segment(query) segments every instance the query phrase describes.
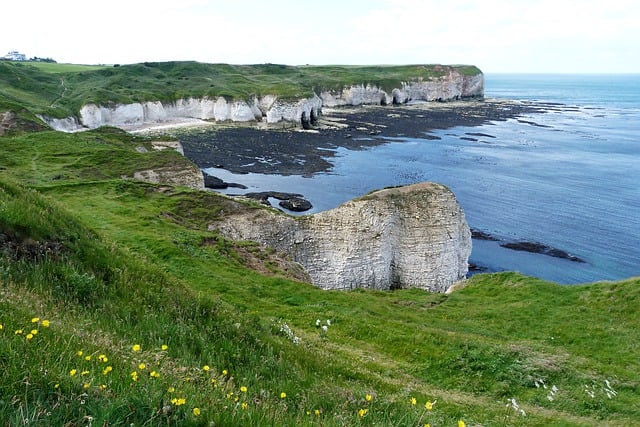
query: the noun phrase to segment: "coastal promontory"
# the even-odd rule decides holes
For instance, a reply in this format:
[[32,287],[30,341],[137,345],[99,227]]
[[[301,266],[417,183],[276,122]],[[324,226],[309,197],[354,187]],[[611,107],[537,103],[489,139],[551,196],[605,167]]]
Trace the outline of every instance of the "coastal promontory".
[[127,128],[180,121],[199,120],[222,122],[264,122],[270,124],[285,122],[308,128],[313,126],[325,107],[371,105],[399,105],[415,102],[450,101],[484,97],[484,75],[475,66],[427,65],[379,66],[291,66],[271,64],[243,65],[166,62],[104,67],[79,73],[61,73],[60,78],[42,81],[36,70],[14,67],[6,71],[15,75],[16,90],[23,92],[36,102],[30,110],[57,131],[74,131],[97,128],[105,125]]
[[345,203],[335,209],[302,217],[293,217],[268,209],[227,208],[224,216],[208,227],[233,240],[248,240],[257,242],[287,254],[295,261],[301,264],[309,275],[314,285],[324,289],[351,289],[364,287],[384,290],[408,288],[418,288],[436,292],[444,292],[454,283],[464,278],[468,270],[468,260],[471,250],[471,234],[463,212],[452,192],[443,185],[432,183],[421,183],[413,185],[383,189]]

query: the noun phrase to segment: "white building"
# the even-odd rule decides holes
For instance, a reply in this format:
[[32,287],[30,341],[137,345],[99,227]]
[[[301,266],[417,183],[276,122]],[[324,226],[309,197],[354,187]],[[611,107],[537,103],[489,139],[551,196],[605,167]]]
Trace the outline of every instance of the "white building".
[[6,55],[4,56],[0,59],[15,61],[26,61],[27,59],[25,54],[22,54],[17,51],[11,51]]

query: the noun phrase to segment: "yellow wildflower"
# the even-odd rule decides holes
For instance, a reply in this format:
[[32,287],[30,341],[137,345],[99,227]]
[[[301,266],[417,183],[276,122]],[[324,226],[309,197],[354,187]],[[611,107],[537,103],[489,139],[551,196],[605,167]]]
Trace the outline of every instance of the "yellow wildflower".
[[81,350],[76,353],[79,357],[83,355],[83,351]]
[[160,374],[156,371],[155,370],[150,372],[150,377],[155,378],[159,378],[160,376]]
[[167,351],[168,350],[168,346],[165,344],[164,343],[161,347],[162,352],[163,351]]
[[45,319],[41,323],[42,327],[46,327],[45,328],[50,326],[50,321]]
[[208,365],[204,365],[202,369],[206,372],[210,370],[210,367]]
[[415,406],[417,403],[417,401],[415,397],[411,397],[410,402],[412,406]]
[[88,389],[90,387],[90,383],[84,383],[83,386],[84,389]]
[[436,401],[432,402],[428,401],[425,404],[425,409],[429,411],[430,411],[433,409],[433,405],[437,402]]
[[106,355],[102,354],[101,353],[98,357],[98,360],[104,363],[108,362],[108,359]]
[[314,412],[315,415],[318,416],[322,413],[321,412],[319,409],[315,409]]
[[54,389],[58,389],[59,387],[59,383],[57,383],[54,385]]
[[195,407],[194,406],[193,411],[194,416],[198,416],[201,415],[201,412],[199,408]]
[[105,384],[101,384],[100,387],[100,389],[104,391],[105,389],[106,391],[107,387]]
[[31,334],[35,336],[36,334],[37,336],[38,330],[36,329],[32,329],[30,332]]
[[244,401],[241,405],[241,407],[244,411],[245,410],[248,408],[248,404],[245,402]]
[[89,374],[89,371],[85,370],[81,372],[81,376],[85,376],[85,375]]
[[174,393],[175,392],[175,388],[172,386],[168,388],[168,392],[170,393]]
[[361,417],[363,417],[368,413],[368,409],[361,409],[358,411],[358,415]]
[[185,404],[186,403],[186,399],[184,398],[173,398],[171,401],[171,403],[177,406],[180,406]]
[[84,358],[85,361],[90,361],[92,357],[91,355],[86,355]]
[[0,323],[0,330],[3,330],[3,324]]
[[30,333],[26,335],[26,340],[29,341],[33,338],[33,334]]
[[225,377],[228,373],[228,372],[225,368],[222,372],[222,373]]
[[19,335],[23,333],[23,330],[21,329],[19,329],[15,331],[15,335]]
[[426,427],[431,427],[429,423],[427,423],[423,426]]
[[137,371],[132,371],[130,375],[132,380],[134,381],[138,381],[138,375]]
[[368,403],[369,402],[372,400],[372,395],[368,394],[366,394],[365,399]]
[[287,397],[285,396],[287,396],[285,392],[281,392],[280,394],[280,398],[283,399]]
[[141,370],[145,370],[146,368],[146,364],[144,363],[140,363],[138,366],[139,369]]
[[464,421],[463,420],[459,420],[458,423],[458,427],[466,427],[466,425]]
[[31,322],[34,323],[38,323],[40,320],[40,318],[36,317],[35,317],[31,319]]
[[107,366],[103,371],[103,375],[106,375],[113,370],[112,366]]
[[248,389],[247,388],[246,386],[242,386],[241,385],[240,390],[242,393],[246,393]]
[[138,344],[134,344],[132,347],[132,351],[135,352],[139,352],[141,350],[141,346]]
[[77,373],[77,369],[72,369],[71,371],[70,369],[69,375],[71,376],[75,376]]

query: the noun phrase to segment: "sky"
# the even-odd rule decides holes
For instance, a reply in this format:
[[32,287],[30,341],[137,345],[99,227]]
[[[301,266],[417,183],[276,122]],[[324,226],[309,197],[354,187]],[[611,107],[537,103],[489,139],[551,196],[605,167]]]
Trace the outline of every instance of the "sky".
[[309,64],[473,64],[486,73],[510,72],[531,73],[640,73],[640,2],[635,0],[347,0],[143,0],[19,0],[3,5],[0,20],[0,55],[14,49],[31,57],[48,57],[62,63],[95,64],[125,64],[149,61],[192,60],[203,62],[240,64],[273,63],[294,65]]

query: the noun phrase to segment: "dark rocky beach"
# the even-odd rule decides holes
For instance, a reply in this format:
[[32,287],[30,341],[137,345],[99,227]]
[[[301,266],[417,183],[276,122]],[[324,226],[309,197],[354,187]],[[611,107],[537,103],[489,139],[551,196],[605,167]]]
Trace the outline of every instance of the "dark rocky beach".
[[[316,127],[311,130],[304,130],[287,125],[273,125],[265,127],[243,125],[219,126],[203,130],[190,130],[178,135],[186,156],[202,168],[220,167],[235,173],[259,173],[289,175],[309,175],[328,170],[331,166],[330,160],[336,148],[343,147],[352,150],[383,144],[399,137],[429,138],[430,131],[458,126],[477,126],[494,121],[502,121],[535,112],[544,112],[555,107],[547,104],[530,104],[493,100],[434,103],[425,103],[396,106],[368,106],[325,109]],[[467,137],[471,140],[490,139],[492,135],[477,135],[471,134]]]

